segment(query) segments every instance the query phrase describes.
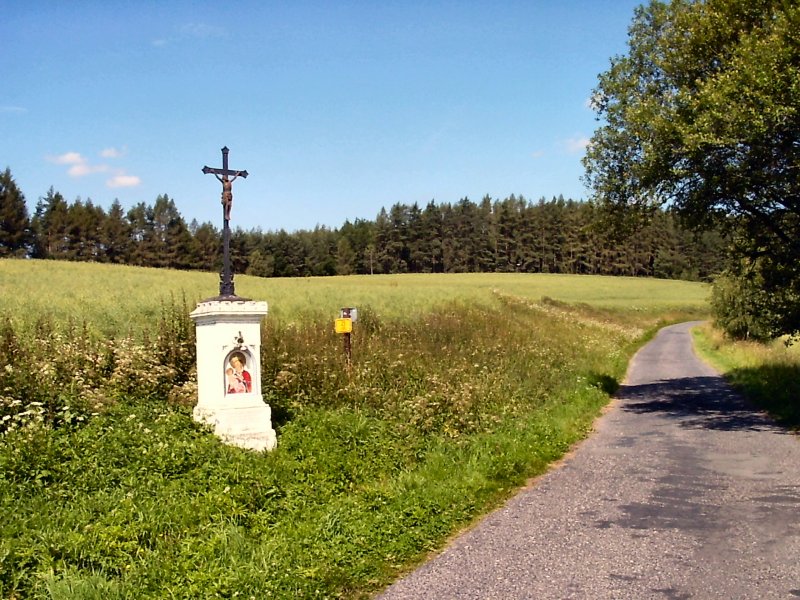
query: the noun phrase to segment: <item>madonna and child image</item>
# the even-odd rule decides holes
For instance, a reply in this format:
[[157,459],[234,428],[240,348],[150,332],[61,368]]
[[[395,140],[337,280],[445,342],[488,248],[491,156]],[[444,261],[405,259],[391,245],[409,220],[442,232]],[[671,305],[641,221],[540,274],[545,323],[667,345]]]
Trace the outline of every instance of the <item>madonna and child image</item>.
[[252,391],[252,381],[250,373],[246,369],[246,358],[243,352],[234,352],[229,357],[225,372],[226,376],[226,393],[246,393]]

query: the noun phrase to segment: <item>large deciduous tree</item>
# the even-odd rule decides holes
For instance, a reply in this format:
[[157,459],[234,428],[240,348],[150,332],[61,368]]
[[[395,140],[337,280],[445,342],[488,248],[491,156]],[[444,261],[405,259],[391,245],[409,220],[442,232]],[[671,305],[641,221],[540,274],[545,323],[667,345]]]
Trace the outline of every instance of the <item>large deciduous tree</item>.
[[602,74],[592,100],[603,124],[595,132],[585,158],[586,180],[601,203],[614,214],[670,204],[698,227],[720,222],[731,231],[737,260],[726,281],[727,290],[738,279],[742,293],[748,293],[757,279],[762,296],[760,302],[737,306],[757,306],[760,337],[800,333],[800,3],[782,0],[673,0],[669,2],[654,1],[637,9],[629,34],[628,54],[613,59],[609,70]]

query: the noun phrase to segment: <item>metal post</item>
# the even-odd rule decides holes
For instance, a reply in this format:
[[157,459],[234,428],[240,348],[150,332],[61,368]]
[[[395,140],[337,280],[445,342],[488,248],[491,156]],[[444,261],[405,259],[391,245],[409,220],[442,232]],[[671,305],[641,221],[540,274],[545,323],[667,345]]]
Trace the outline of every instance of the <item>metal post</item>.
[[[351,335],[350,332],[346,332],[343,335],[344,352],[347,366],[349,369],[351,365],[352,356]],[[341,308],[341,318],[351,318],[351,313],[349,308]]]
[[221,274],[220,287],[220,297],[235,296],[233,277],[230,256],[230,229],[228,220],[224,220],[223,235],[223,269]]

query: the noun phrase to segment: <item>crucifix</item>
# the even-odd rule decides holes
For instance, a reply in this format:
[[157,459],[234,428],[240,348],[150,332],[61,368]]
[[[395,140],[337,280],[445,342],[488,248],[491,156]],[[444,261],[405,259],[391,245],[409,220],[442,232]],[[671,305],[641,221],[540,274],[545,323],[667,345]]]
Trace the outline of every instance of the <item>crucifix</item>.
[[223,270],[220,277],[220,298],[237,298],[234,291],[233,277],[230,260],[230,234],[229,221],[233,198],[232,189],[232,182],[239,177],[246,178],[249,173],[245,170],[241,171],[228,169],[228,155],[230,150],[226,147],[222,147],[222,169],[204,166],[202,170],[204,174],[213,174],[222,184],[222,194],[221,199],[223,210]]

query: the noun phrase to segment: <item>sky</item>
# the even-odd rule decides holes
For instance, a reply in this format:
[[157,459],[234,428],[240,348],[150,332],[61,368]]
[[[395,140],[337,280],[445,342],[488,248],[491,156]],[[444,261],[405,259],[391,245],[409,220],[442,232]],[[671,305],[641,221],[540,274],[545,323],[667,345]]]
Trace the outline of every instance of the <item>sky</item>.
[[231,226],[268,231],[340,227],[347,220],[374,220],[381,208],[401,204],[454,203],[466,197],[478,203],[486,195],[499,200],[513,194],[534,200],[560,195],[577,200],[591,196],[583,184],[581,158],[598,123],[588,103],[599,74],[609,69],[611,57],[626,53],[627,33],[638,0],[421,1],[238,1],[0,0],[0,171],[9,168],[33,215],[37,201],[52,187],[70,202],[89,199],[107,210],[116,198],[127,209],[141,202],[152,205],[160,194],[168,194],[186,221],[210,222],[222,228],[221,184],[202,167],[221,167],[223,145],[230,149],[229,168],[248,171],[249,177],[234,181]]

